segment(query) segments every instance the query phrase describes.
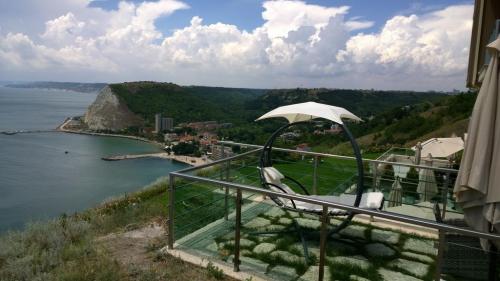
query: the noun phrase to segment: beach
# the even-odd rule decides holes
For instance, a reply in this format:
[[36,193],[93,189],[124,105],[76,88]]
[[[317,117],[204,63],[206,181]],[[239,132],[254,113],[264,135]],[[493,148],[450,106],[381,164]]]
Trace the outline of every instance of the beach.
[[[168,159],[187,164],[193,166],[199,166],[211,162],[211,160],[206,157],[196,157],[192,156],[178,155],[170,154],[166,152],[158,152],[160,153],[137,154],[117,155],[106,157],[101,158],[107,161],[115,161],[132,159],[147,158],[155,158]],[[118,134],[100,133],[81,130],[77,130],[67,129],[66,126],[71,120],[71,118],[67,118],[63,123],[56,128],[57,131],[68,133],[77,134],[81,134],[97,136],[102,136],[124,138],[130,139],[137,140],[150,143],[159,146],[163,148],[164,144],[144,138],[135,136],[124,135]]]

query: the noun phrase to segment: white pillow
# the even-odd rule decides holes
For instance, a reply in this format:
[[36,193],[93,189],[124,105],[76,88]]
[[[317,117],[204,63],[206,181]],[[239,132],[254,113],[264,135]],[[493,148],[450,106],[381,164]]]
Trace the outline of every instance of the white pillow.
[[280,183],[282,178],[284,178],[284,175],[279,172],[276,168],[272,167],[266,167],[264,168],[263,168],[265,179],[266,177],[266,180],[272,183]]

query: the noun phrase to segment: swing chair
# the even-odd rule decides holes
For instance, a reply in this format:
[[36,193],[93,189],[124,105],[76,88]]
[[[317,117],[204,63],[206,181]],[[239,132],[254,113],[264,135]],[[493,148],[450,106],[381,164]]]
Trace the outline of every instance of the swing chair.
[[[356,121],[362,121],[361,119],[344,108],[313,102],[306,102],[280,107],[275,109],[265,114],[255,121],[271,118],[279,117],[288,119],[288,124],[281,127],[272,134],[265,144],[262,151],[259,165],[260,177],[262,187],[277,192],[299,195],[301,195],[281,181],[286,178],[293,183],[308,197],[335,203],[339,203],[356,207],[375,210],[381,210],[384,203],[383,193],[379,192],[364,192],[364,177],[362,160],[360,151],[357,143],[345,124],[341,118],[350,119]],[[306,188],[298,181],[288,176],[283,174],[273,166],[272,156],[273,144],[277,137],[288,128],[294,125],[310,123],[311,120],[320,118],[331,121],[341,126],[342,130],[350,142],[355,155],[357,166],[357,182],[355,194],[341,194],[340,196],[320,195],[310,195]],[[300,202],[289,199],[281,199],[275,196],[271,196],[270,199],[281,208],[289,211],[321,215],[323,206],[304,202]],[[340,231],[350,223],[355,214],[352,212],[334,208],[329,208],[329,217],[345,217],[342,223],[332,228],[329,232],[329,236]],[[300,234],[304,247],[305,254],[307,259],[307,248],[306,248],[302,231],[295,222],[295,229]]]

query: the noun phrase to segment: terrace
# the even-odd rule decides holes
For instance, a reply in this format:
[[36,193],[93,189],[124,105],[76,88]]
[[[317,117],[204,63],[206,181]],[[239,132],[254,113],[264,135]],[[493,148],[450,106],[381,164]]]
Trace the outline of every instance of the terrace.
[[[443,274],[440,269],[448,266],[443,251],[451,246],[466,248],[469,255],[487,256],[481,249],[445,241],[445,233],[455,233],[489,239],[500,239],[498,236],[436,222],[433,210],[435,202],[441,209],[440,215],[446,219],[455,219],[463,217],[450,195],[458,170],[377,160],[363,159],[366,190],[380,190],[385,194],[386,202],[382,211],[375,211],[293,195],[277,193],[261,188],[258,168],[261,146],[220,141],[221,146],[240,146],[241,153],[209,164],[176,172],[170,174],[168,233],[168,251],[188,258],[209,261],[222,268],[231,268],[236,272],[240,271],[256,280],[262,279],[283,280],[438,280],[487,280],[488,264],[478,259],[471,276]],[[355,159],[351,157],[285,149],[275,148],[274,166],[287,175],[291,175],[307,187],[311,194],[335,194],[348,193],[357,176]],[[402,191],[401,205],[392,206],[388,198],[395,179],[395,173],[402,169],[431,169],[434,173],[439,192],[425,202],[417,191],[419,178],[406,177],[401,179]],[[322,205],[324,211],[322,216],[303,214],[282,210],[268,196],[273,196]],[[327,217],[328,206],[351,211],[358,214],[350,225],[339,233],[327,238],[327,229],[340,223],[340,219]],[[296,222],[307,241],[302,241],[294,226]],[[282,231],[282,233],[258,234],[258,232]],[[302,242],[307,245],[308,253],[306,257]]]

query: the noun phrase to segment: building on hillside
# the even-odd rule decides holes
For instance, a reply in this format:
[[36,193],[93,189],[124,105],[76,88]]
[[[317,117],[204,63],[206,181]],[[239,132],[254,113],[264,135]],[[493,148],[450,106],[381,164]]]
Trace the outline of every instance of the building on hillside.
[[183,142],[187,143],[191,142],[195,142],[199,141],[199,140],[198,136],[188,135],[190,134],[185,134],[179,137],[179,142]]
[[213,160],[216,160],[233,156],[235,154],[234,153],[230,147],[218,145],[212,145],[211,148],[211,156],[208,152],[209,157]]
[[343,132],[342,127],[338,124],[332,124],[332,127],[331,125],[330,129],[324,131],[326,135],[327,134],[339,134]]
[[155,113],[155,128],[154,132],[158,133],[161,132],[161,113],[157,113],[156,115]]
[[173,130],[174,126],[174,122],[173,118],[163,117],[165,118],[161,118],[161,131],[169,131]]
[[157,113],[156,115],[155,113],[155,132],[158,133],[165,131],[169,131],[173,130],[174,126],[174,122],[173,118],[164,117],[163,118],[161,113]]
[[164,142],[168,143],[171,142],[178,141],[180,139],[178,135],[175,133],[167,133],[165,134],[164,135]]
[[286,140],[293,140],[298,138],[302,135],[300,133],[296,132],[286,132],[280,135],[280,137],[281,139]]
[[202,122],[194,122],[187,124],[187,127],[191,128],[196,131],[214,131],[220,128],[222,125],[217,123],[217,121],[204,121]]
[[218,138],[216,134],[211,132],[203,132],[202,134],[198,135],[200,144],[202,148],[207,148],[213,144],[216,144],[218,140]]

